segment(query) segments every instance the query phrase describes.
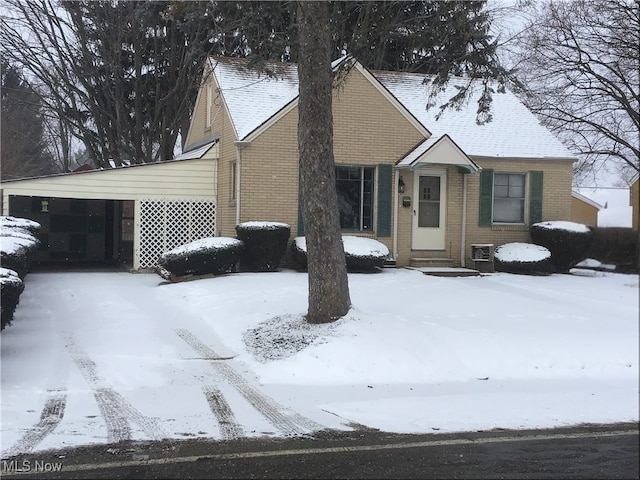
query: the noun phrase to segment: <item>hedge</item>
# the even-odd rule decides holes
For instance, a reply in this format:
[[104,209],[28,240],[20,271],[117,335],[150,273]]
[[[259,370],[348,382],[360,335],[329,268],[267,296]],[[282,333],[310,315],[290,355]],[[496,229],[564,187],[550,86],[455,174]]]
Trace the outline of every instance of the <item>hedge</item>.
[[162,254],[157,261],[158,267],[155,271],[165,279],[169,276],[180,277],[187,275],[203,275],[208,274],[217,275],[235,271],[238,262],[243,248],[243,242],[237,239],[224,237],[210,237],[195,241],[173,249]]
[[19,302],[19,298],[24,289],[24,283],[15,271],[7,268],[0,267],[0,331],[11,323],[17,306]]
[[[389,254],[388,248],[380,242],[370,238],[351,236],[342,236],[345,253],[345,259],[348,272],[354,273],[359,272],[367,273],[380,271],[384,264]],[[307,262],[306,241],[305,237],[296,237],[292,243],[291,247],[294,261],[302,269],[307,269]]]
[[554,272],[555,268],[551,261],[551,252],[546,248],[542,246],[533,244],[515,242],[498,246],[495,251],[494,256],[494,266],[496,271],[509,273],[535,275],[547,275]]
[[236,225],[237,238],[242,241],[244,245],[244,249],[240,258],[239,267],[240,271],[267,272],[279,270],[280,263],[286,251],[287,245],[290,235],[290,227],[288,224],[276,222],[247,222]]
[[566,273],[578,263],[585,259],[588,250],[592,244],[594,236],[592,231],[588,226],[579,223],[564,221],[548,221],[533,224],[530,228],[530,234],[532,239],[535,244],[545,247],[551,252],[551,261],[559,273]]

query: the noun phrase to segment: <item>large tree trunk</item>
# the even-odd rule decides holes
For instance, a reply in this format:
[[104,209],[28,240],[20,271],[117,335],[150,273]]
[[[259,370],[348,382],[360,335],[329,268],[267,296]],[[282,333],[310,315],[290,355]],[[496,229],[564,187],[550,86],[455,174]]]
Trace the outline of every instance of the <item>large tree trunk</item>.
[[333,321],[349,312],[350,302],[345,257],[340,228],[335,181],[335,170],[333,154],[332,86],[333,76],[331,65],[331,47],[329,13],[329,3],[300,1],[298,5],[298,16],[300,51],[298,67],[299,87],[299,114],[298,133],[300,176],[307,254],[309,291],[307,321],[311,323],[324,323]]

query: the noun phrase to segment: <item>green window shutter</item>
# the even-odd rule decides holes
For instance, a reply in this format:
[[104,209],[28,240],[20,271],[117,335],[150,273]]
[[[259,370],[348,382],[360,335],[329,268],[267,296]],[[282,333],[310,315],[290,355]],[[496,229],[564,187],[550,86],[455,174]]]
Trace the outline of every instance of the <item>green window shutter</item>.
[[387,237],[391,236],[392,196],[392,185],[393,179],[392,164],[382,164],[378,166],[378,194],[377,217],[377,235],[380,237]]
[[533,171],[529,173],[530,186],[529,205],[529,223],[531,224],[543,221],[542,220],[542,207],[543,185],[543,171]]
[[491,226],[492,222],[493,191],[493,175],[494,171],[491,169],[483,169],[480,173],[480,184],[479,207],[479,226]]

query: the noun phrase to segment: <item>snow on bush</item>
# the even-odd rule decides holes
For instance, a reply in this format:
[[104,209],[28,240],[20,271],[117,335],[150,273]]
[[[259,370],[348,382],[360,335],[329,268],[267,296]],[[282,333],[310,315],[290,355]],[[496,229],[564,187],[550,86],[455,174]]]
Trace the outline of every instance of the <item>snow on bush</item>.
[[541,222],[534,224],[537,228],[549,230],[561,230],[569,232],[585,233],[590,231],[589,227],[583,224],[567,221],[548,221],[544,222]]
[[0,256],[2,259],[2,265],[16,272],[21,279],[24,279],[28,271],[31,252],[38,246],[39,242],[36,236],[40,228],[40,224],[25,218],[19,218],[8,216],[2,216],[0,219]]
[[24,284],[16,271],[4,267],[0,267],[0,331],[12,321],[15,310],[19,302],[19,298],[24,289]]
[[0,216],[0,229],[3,230],[13,228],[19,228],[25,230],[34,235],[40,232],[41,226],[39,223],[29,219],[17,217],[9,216]]
[[157,273],[165,279],[170,279],[187,275],[222,274],[234,271],[243,248],[243,242],[237,239],[224,237],[211,237],[202,239],[177,247],[162,254],[158,260]]
[[566,273],[579,262],[585,259],[588,251],[594,240],[594,235],[592,230],[588,226],[579,223],[564,221],[546,221],[533,224],[530,228],[530,234],[533,242],[538,245],[545,247],[551,252],[551,262],[559,273]]
[[15,248],[22,246],[29,249],[35,249],[39,244],[39,240],[26,230],[25,229],[16,227],[16,228],[3,229],[0,234],[1,240],[3,244],[11,245]]
[[253,221],[239,224],[236,227],[237,236],[244,244],[244,249],[240,259],[240,271],[255,271],[259,272],[270,271],[278,271],[281,260],[285,253],[291,230],[289,224],[278,222],[261,222]]
[[612,271],[616,271],[616,265],[603,263],[595,259],[590,258],[586,258],[586,259],[576,264],[576,268],[583,268],[599,270]]
[[236,228],[240,227],[244,230],[248,230],[252,229],[257,230],[277,230],[285,228],[289,228],[290,230],[290,225],[280,222],[251,221],[238,224]]
[[551,273],[555,270],[551,260],[551,252],[546,248],[539,245],[515,242],[502,245],[496,248],[494,255],[494,265],[496,271],[521,274],[547,274]]
[[[387,247],[379,241],[369,238],[350,236],[343,236],[342,238],[344,247],[347,270],[351,272],[371,272],[376,271],[384,266],[385,259],[389,256],[389,251]],[[306,241],[305,237],[296,237],[292,243],[292,248],[294,259],[302,268],[306,268],[307,264],[306,253]]]
[[496,248],[494,256],[501,261],[506,262],[515,261],[523,263],[538,262],[550,258],[551,254],[548,249],[539,245],[515,242],[502,245]]

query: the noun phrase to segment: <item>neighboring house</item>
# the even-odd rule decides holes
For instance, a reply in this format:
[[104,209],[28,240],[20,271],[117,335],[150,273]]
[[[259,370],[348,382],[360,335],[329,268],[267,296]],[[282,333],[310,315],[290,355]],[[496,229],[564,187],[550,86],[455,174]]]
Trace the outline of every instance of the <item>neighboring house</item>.
[[571,221],[595,227],[598,226],[598,213],[603,207],[603,206],[576,191],[572,191],[571,208]]
[[597,214],[597,227],[611,227],[630,228],[632,225],[632,208],[629,204],[630,188],[620,187],[574,187],[574,193],[581,195],[602,206]]
[[632,180],[630,188],[630,204],[632,208],[632,226],[633,230],[638,230],[639,225],[640,209],[640,175],[636,174]]
[[[571,189],[573,156],[511,92],[493,94],[493,121],[481,126],[476,123],[477,95],[459,110],[448,110],[437,120],[438,107],[427,110],[428,94],[423,75],[392,72],[373,72],[354,62],[333,92],[334,151],[342,233],[374,238],[386,244],[398,265],[438,264],[463,266],[471,263],[471,245],[530,241],[529,224],[545,220],[571,220]],[[299,200],[297,130],[297,72],[295,64],[272,64],[276,77],[263,75],[246,68],[246,60],[211,57],[206,66],[184,150],[186,158],[166,163],[3,183],[4,212],[14,214],[13,204],[19,196],[107,199],[133,202],[135,228],[132,233],[134,268],[151,267],[160,249],[176,246],[165,240],[177,229],[190,230],[179,241],[205,235],[206,226],[215,228],[216,236],[234,236],[237,223],[254,220],[287,222],[292,228],[292,236],[303,234]],[[210,205],[205,213],[191,209],[186,215],[174,205],[180,203]],[[441,94],[440,103],[458,92],[453,85]],[[158,210],[144,206],[156,201]]]

